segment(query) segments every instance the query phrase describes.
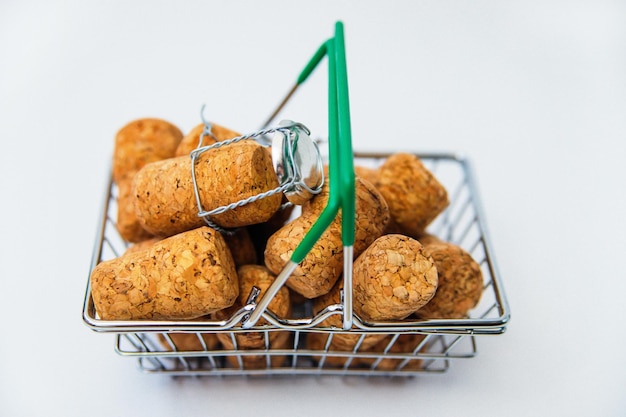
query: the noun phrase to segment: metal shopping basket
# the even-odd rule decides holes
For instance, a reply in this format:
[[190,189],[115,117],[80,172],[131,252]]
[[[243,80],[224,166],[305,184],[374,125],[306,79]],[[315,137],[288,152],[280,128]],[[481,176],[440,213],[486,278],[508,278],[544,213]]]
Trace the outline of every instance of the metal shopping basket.
[[[343,25],[337,21],[334,36],[322,44],[300,75],[295,85],[265,125],[272,121],[298,86],[303,83],[324,57],[328,57],[329,77],[329,165],[334,174],[330,178],[330,197],[327,206],[297,247],[288,263],[260,299],[250,298],[249,303],[225,320],[210,319],[187,321],[102,320],[96,312],[88,279],[83,308],[83,321],[94,331],[116,334],[115,351],[121,355],[138,359],[139,368],[145,372],[175,375],[321,375],[406,376],[447,371],[453,359],[470,358],[477,353],[476,336],[501,334],[506,330],[510,313],[488,235],[470,162],[461,155],[443,153],[416,155],[449,191],[450,205],[429,227],[429,232],[465,249],[480,266],[484,281],[481,302],[463,319],[411,319],[383,322],[366,322],[355,314],[352,307],[352,291],[344,291],[340,302],[313,315],[311,300],[304,300],[294,307],[293,318],[284,320],[266,309],[273,297],[341,210],[344,262],[342,278],[345,290],[352,288],[352,268],[355,219],[354,164],[376,167],[392,153],[361,153],[352,151]],[[117,187],[111,179],[107,185],[89,273],[99,262],[122,255],[129,245],[118,234],[115,222]],[[238,335],[254,334],[263,341],[259,348],[243,349],[238,346]],[[355,341],[351,349],[336,349],[331,341],[340,335],[350,335]],[[363,342],[372,335],[380,336],[376,349],[363,349]],[[323,321],[334,315],[340,315],[343,326],[326,326]],[[216,346],[208,339],[213,335],[225,336],[231,343]],[[177,340],[185,337],[193,347],[187,348]],[[315,347],[306,342],[314,338],[323,341]],[[285,343],[271,343],[279,336]]]

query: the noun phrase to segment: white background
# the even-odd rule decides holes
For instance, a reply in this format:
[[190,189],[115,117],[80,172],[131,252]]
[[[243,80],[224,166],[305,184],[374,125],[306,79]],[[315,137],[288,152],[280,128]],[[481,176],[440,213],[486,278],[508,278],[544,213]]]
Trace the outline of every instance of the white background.
[[[0,318],[0,416],[103,416],[312,415],[615,416],[626,414],[625,306],[626,194],[626,3],[606,1],[264,1],[1,1],[0,6]],[[513,313],[506,334],[479,338],[477,358],[453,362],[448,373],[401,380],[323,378],[251,379],[171,378],[140,373],[134,360],[120,357],[113,352],[113,335],[93,333],[81,321],[81,307],[115,131],[132,119],[147,116],[167,118],[186,131],[198,123],[201,104],[206,104],[208,118],[243,132],[254,131],[280,100],[315,49],[332,34],[336,19],[345,23],[354,147],[360,150],[462,151],[473,161],[495,253]],[[325,70],[318,70],[297,94],[285,115],[324,135],[326,111]]]

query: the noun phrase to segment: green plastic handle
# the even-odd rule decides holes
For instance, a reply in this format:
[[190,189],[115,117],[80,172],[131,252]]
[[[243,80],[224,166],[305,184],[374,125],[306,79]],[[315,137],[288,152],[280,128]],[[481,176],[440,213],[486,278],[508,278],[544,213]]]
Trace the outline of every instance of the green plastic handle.
[[324,56],[328,56],[329,82],[328,97],[329,125],[329,160],[330,192],[328,203],[316,221],[293,252],[290,260],[295,263],[300,263],[310,251],[313,246],[336,217],[341,209],[342,215],[342,242],[344,246],[353,246],[355,233],[355,179],[352,148],[347,75],[343,26],[342,22],[337,22],[335,26],[335,36],[320,46],[298,78],[298,83],[303,83],[321,61]]
[[308,78],[324,57],[327,53],[326,46],[327,46],[325,41],[318,49],[297,78],[297,84],[299,85],[303,83]]
[[353,155],[348,87],[348,82],[343,25],[340,21],[336,23],[335,46],[336,68],[337,100],[338,138],[340,165],[341,170],[339,191],[342,197],[342,238],[344,246],[353,246],[355,237],[355,175]]

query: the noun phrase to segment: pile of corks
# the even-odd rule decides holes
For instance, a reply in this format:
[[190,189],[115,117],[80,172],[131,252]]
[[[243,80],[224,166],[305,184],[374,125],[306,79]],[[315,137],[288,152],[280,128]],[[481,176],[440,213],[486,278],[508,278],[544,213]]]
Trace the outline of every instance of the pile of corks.
[[[209,217],[222,231],[211,228],[198,214],[199,206],[208,211],[278,188],[270,150],[253,140],[244,140],[205,150],[192,165],[190,151],[241,135],[217,124],[199,124],[185,135],[176,125],[162,119],[146,118],[131,121],[116,134],[113,158],[113,179],[117,187],[117,229],[129,246],[126,252],[116,258],[100,262],[91,272],[92,297],[99,317],[104,320],[225,320],[245,305],[254,286],[262,297],[327,203],[329,195],[328,169],[322,191],[295,211],[279,192]],[[416,155],[396,152],[375,168],[356,166],[356,210],[353,276],[353,311],[365,322],[423,319],[465,318],[480,299],[484,283],[480,267],[464,249],[427,233],[425,228],[449,206],[447,191]],[[340,212],[269,304],[268,310],[280,318],[290,319],[296,304],[311,302],[314,314],[341,300],[343,261]],[[267,347],[263,332],[236,332],[235,344],[229,333],[205,334],[202,343],[195,334],[171,333],[163,345],[180,350],[255,349]],[[333,336],[331,350],[352,350],[361,335],[347,332]],[[361,340],[360,350],[378,351],[386,348],[390,335],[372,334]],[[406,334],[398,339],[390,351],[413,351],[424,336]],[[291,343],[289,331],[271,331],[271,348],[287,347]],[[307,335],[307,346],[312,349],[324,349],[328,334],[313,332]],[[246,367],[265,366],[264,357],[244,356]],[[342,326],[340,315],[327,318],[320,326]],[[341,365],[346,359],[338,357],[335,364]]]

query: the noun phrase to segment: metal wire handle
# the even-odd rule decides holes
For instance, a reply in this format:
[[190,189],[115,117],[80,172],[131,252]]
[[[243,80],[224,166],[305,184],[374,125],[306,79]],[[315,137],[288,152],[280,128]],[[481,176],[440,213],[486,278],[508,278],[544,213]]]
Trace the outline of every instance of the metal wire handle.
[[288,137],[291,133],[293,129],[302,129],[308,133],[309,131],[307,127],[300,123],[294,122],[289,122],[277,127],[264,129],[223,141],[218,141],[210,145],[201,146],[204,136],[209,135],[215,139],[211,131],[212,124],[202,119],[205,124],[205,128],[201,134],[198,147],[190,152],[191,164],[191,174],[194,193],[198,209],[198,216],[203,218],[207,225],[225,234],[234,234],[236,230],[223,228],[210,220],[210,216],[220,214],[257,201],[270,196],[288,191],[294,188],[298,182],[296,176],[289,176],[281,180],[279,186],[271,190],[225,205],[209,210],[204,210],[201,200],[198,187],[195,168],[198,157],[204,152],[215,149],[245,140],[255,140],[263,146],[267,146],[256,139],[262,138],[269,134],[280,133]]

